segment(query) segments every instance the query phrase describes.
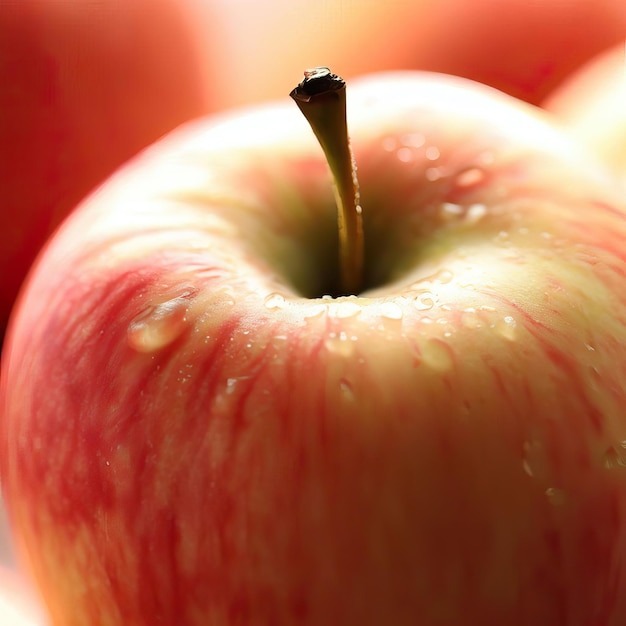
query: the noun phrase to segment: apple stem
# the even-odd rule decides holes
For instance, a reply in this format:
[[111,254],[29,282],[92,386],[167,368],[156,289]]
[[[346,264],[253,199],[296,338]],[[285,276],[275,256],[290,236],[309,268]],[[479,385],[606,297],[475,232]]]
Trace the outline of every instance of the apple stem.
[[290,94],[309,123],[323,150],[335,183],[335,196],[338,210],[340,286],[343,295],[356,295],[362,289],[363,275],[364,241],[358,179],[356,172],[356,166],[351,149],[348,134],[346,112],[346,82],[324,66],[304,71],[304,79]]

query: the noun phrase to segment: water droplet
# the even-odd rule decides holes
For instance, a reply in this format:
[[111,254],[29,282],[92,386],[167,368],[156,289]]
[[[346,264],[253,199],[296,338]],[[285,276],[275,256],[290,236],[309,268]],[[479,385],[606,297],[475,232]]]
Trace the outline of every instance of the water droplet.
[[347,379],[343,378],[339,381],[339,388],[342,398],[346,401],[350,402],[354,402],[355,398],[354,390],[352,384]]
[[522,469],[528,476],[542,480],[546,480],[548,473],[548,464],[544,448],[542,444],[539,440],[531,440],[524,443],[522,453]]
[[437,301],[437,295],[429,291],[423,291],[417,295],[413,302],[415,308],[420,311],[424,311],[432,309],[436,305]]
[[485,172],[481,169],[477,167],[472,167],[459,173],[456,179],[456,184],[461,187],[471,187],[476,185],[481,182],[485,179]]
[[347,300],[338,300],[330,305],[329,310],[329,314],[331,317],[346,318],[354,317],[361,312],[361,306],[355,302]]
[[433,146],[430,146],[426,148],[425,153],[426,159],[431,160],[429,161],[434,161],[440,158],[440,151],[437,147]]
[[486,205],[479,203],[472,205],[468,207],[466,214],[466,220],[471,223],[475,223],[479,221],[487,215],[487,209]]
[[380,304],[380,312],[381,316],[385,318],[394,320],[398,320],[402,319],[403,313],[402,308],[397,303],[390,301]]
[[626,468],[626,441],[621,441],[607,449],[604,455],[603,465],[608,469]]
[[280,309],[285,307],[285,298],[280,294],[276,293],[272,293],[265,298],[265,307],[271,310],[276,309]]
[[587,343],[586,342],[585,347],[587,350],[592,352],[595,351],[595,348],[591,345]]
[[511,244],[509,237],[509,233],[503,230],[498,232],[498,233],[494,238],[494,243],[495,243],[501,246],[510,246]]
[[462,316],[462,323],[466,328],[473,329],[481,328],[485,324],[475,309],[470,307],[464,310]]
[[421,355],[423,363],[435,370],[441,372],[449,370],[453,365],[453,356],[449,346],[439,339],[428,339],[421,347]]
[[454,274],[449,270],[444,269],[437,272],[430,278],[433,283],[444,284],[448,284],[454,279]]
[[464,212],[464,207],[461,205],[453,203],[446,202],[441,204],[441,214],[442,218],[448,220],[461,216]]
[[346,357],[348,357],[352,355],[354,351],[355,342],[350,340],[346,332],[344,331],[339,333],[331,332],[325,342],[325,347],[329,352]]
[[402,147],[397,150],[396,155],[399,161],[405,163],[409,163],[415,159],[414,153],[410,148],[406,147]]
[[305,321],[305,322],[309,322],[324,315],[327,311],[327,305],[320,303],[316,304],[312,303],[307,303],[306,306],[302,307],[302,315]]
[[550,503],[554,506],[559,506],[564,504],[566,499],[565,492],[561,489],[554,487],[550,487],[544,492]]
[[442,168],[431,167],[426,169],[425,173],[425,177],[428,181],[433,182],[437,181],[443,177],[443,172]]
[[191,299],[195,294],[195,290],[187,290],[178,296],[149,306],[134,318],[130,323],[127,330],[127,339],[130,346],[139,352],[147,353],[161,349],[170,344],[180,336],[188,325],[187,314],[189,304]]
[[529,463],[527,458],[523,458],[522,462],[522,466],[523,470],[528,476],[532,477],[534,476],[532,468],[530,464]]
[[500,322],[496,323],[495,328],[496,332],[504,338],[512,342],[515,339],[517,331],[516,326],[517,326],[515,318],[511,316],[505,316]]
[[232,395],[235,391],[238,382],[238,378],[228,378],[226,382],[226,394],[228,395]]
[[396,137],[392,136],[387,136],[382,141],[382,146],[384,150],[388,152],[392,152],[396,150],[397,145],[397,141]]

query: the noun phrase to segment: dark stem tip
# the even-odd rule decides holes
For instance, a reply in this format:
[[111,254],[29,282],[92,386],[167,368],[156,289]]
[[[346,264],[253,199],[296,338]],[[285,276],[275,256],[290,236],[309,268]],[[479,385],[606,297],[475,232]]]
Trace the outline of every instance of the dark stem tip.
[[295,100],[305,102],[309,102],[317,96],[320,96],[345,89],[346,83],[342,78],[335,74],[331,73],[330,69],[326,67],[318,67],[304,70],[304,79],[291,91],[290,96]]

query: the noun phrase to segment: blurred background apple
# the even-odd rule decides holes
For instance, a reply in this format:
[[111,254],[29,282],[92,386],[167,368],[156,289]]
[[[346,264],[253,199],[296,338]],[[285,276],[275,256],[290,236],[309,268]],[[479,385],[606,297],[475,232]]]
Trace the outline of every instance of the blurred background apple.
[[93,2],[88,0],[21,0],[17,2],[0,2],[0,223],[0,339],[12,304],[26,272],[46,238],[79,200],[128,158],[181,122],[210,110],[199,69],[199,54],[189,36],[189,13],[180,9],[178,0],[134,0]]
[[545,108],[559,115],[575,137],[612,170],[626,186],[626,41],[594,58],[567,79],[563,85],[550,95],[544,103]]
[[390,0],[265,0],[220,0],[215,3],[214,18],[219,26],[213,33],[216,49],[220,50],[221,63],[209,68],[220,84],[219,106],[227,106],[283,96],[285,88],[304,67],[326,64],[345,77],[378,70],[409,68],[451,73],[484,82],[519,98],[538,104],[573,71],[595,55],[626,38],[626,3],[621,0]]

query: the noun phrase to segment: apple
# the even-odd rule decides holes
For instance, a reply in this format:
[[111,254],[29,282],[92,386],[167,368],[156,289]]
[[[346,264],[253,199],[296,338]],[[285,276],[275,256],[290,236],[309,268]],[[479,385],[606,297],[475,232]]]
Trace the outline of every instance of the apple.
[[[519,98],[538,104],[575,70],[593,57],[626,37],[626,4],[621,0],[447,0],[442,2],[429,0],[372,2],[285,0],[242,0],[231,2],[217,0],[210,17],[201,23],[217,25],[210,40],[229,62],[204,67],[221,88],[215,94],[221,106],[253,102],[262,97],[280,97],[285,86],[302,68],[320,60],[340,69],[344,79],[378,70],[416,69],[443,72],[467,77],[496,87]],[[272,72],[259,72],[258,67],[272,67]],[[244,81],[231,80],[233,76],[245,77]]]
[[20,552],[37,584],[55,626],[239,625],[550,626],[623,626],[626,615],[626,208],[615,182],[557,129],[549,115],[478,84],[449,77],[403,72],[366,77],[348,87],[348,121],[360,182],[365,246],[364,289],[339,297],[337,221],[327,163],[307,123],[290,100],[192,123],[154,145],[126,167],[74,212],[45,250],[22,293],[5,344],[1,384],[0,458],[3,486]]
[[192,17],[189,9],[182,10],[178,0],[66,1],[24,0],[0,3],[0,111],[0,143],[2,147],[0,231],[0,343],[18,290],[42,245],[76,204],[129,158],[179,124],[207,112],[212,105],[207,89],[200,83],[199,54],[190,35]]
[[620,45],[595,58],[570,77],[561,88],[552,93],[542,106],[557,114],[578,142],[583,144],[589,151],[603,162],[626,184],[626,40]]

